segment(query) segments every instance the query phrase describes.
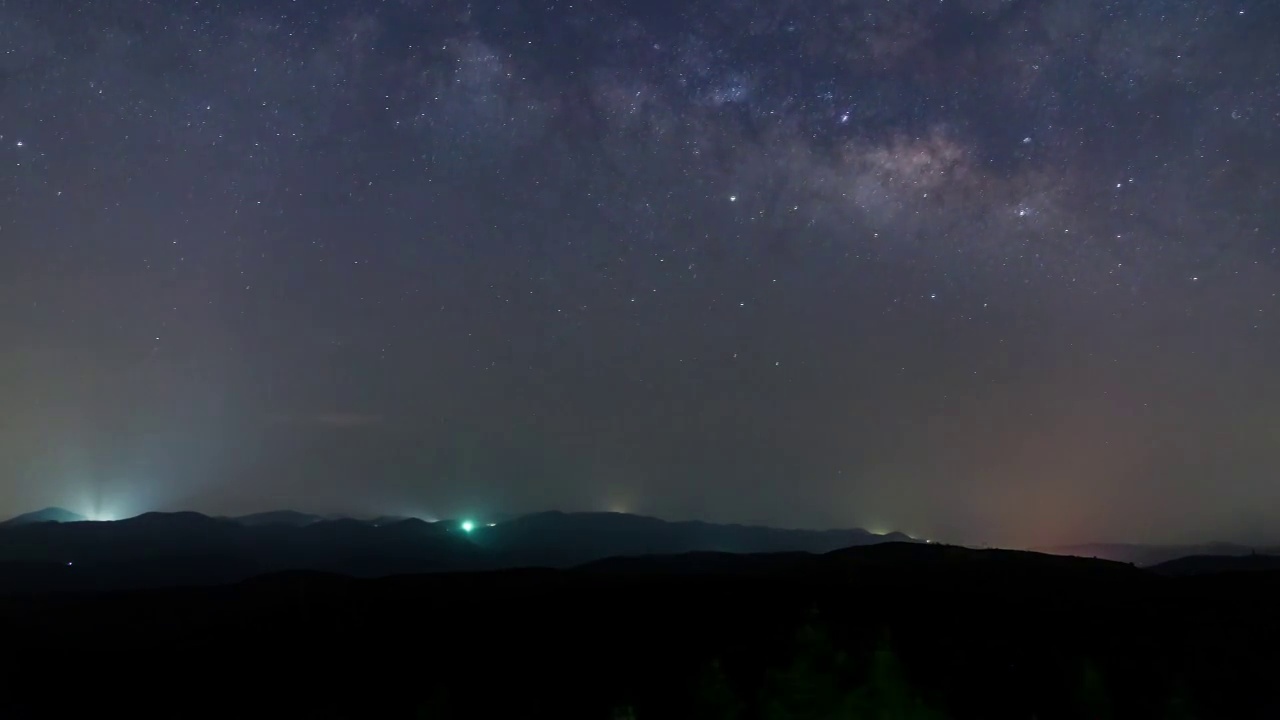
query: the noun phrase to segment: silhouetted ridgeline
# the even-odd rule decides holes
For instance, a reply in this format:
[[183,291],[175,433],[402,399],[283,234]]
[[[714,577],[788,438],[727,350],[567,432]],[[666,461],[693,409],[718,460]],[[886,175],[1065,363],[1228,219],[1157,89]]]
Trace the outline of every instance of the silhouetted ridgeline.
[[481,522],[466,533],[458,522],[430,523],[415,519],[381,518],[369,521],[346,518],[328,518],[289,511],[264,513],[238,518],[214,518],[195,513],[150,513],[115,522],[58,522],[57,518],[82,519],[61,510],[51,508],[0,528],[0,592],[89,589],[94,590],[228,583],[271,572],[307,570],[373,577],[410,573],[532,567],[567,567],[609,557],[709,551],[747,553],[782,552],[824,552],[844,547],[910,539],[903,534],[877,535],[862,530],[808,531],[689,522],[668,522],[652,518],[612,513],[540,513],[489,526]]
[[1042,553],[1103,559],[1130,563],[1144,567],[1154,566],[1182,558],[1195,556],[1240,557],[1252,555],[1280,555],[1280,547],[1258,547],[1222,542],[1197,544],[1165,545],[1111,543],[1100,543],[1042,548],[1035,549]]
[[1280,571],[1280,555],[1251,554],[1236,556],[1194,556],[1178,558],[1153,567],[1153,571],[1164,575],[1175,576],[1209,575],[1227,573],[1266,571]]
[[1,522],[0,527],[13,527],[44,522],[67,523],[84,521],[88,519],[83,516],[61,508],[51,507],[36,511],[22,514]]
[[[21,523],[0,528],[0,579],[12,592],[0,598],[0,717],[68,716],[126,707],[128,717],[255,716],[314,717],[776,719],[828,718],[1070,719],[1124,718],[1239,720],[1280,717],[1280,696],[1272,691],[1280,664],[1280,573],[1267,570],[1270,558],[1194,558],[1155,570],[1087,558],[882,540],[865,532],[803,533],[604,515],[545,514],[463,531],[460,524],[386,518],[370,522],[276,513],[241,521],[182,514],[151,514],[116,523]],[[85,588],[144,587],[176,584],[192,586],[84,593]],[[756,554],[729,553],[726,549],[783,550]],[[469,572],[524,564],[547,567]],[[830,549],[849,538],[868,544]]]
[[0,717],[49,710],[48,683],[75,688],[57,697],[60,716],[127,701],[130,716],[237,715],[305,717],[555,718],[940,718],[984,720],[1078,718],[1276,718],[1280,709],[1273,686],[1280,664],[1280,574],[1263,572],[1172,578],[1124,564],[1014,552],[892,542],[816,555],[799,553],[756,556],[713,553],[608,560],[571,570],[535,569],[361,579],[318,573],[275,574],[228,586],[0,599],[0,630],[4,638]]

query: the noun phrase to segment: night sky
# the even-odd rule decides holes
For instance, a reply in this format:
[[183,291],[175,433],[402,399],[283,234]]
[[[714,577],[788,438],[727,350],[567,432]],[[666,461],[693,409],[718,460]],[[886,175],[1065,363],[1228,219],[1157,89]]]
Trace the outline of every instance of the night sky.
[[447,517],[561,508],[803,527],[862,526],[954,541],[1025,545],[1083,541],[1276,540],[1280,523],[1280,4],[1266,0],[920,0],[481,0],[287,1],[1,0],[0,5],[0,453],[0,516],[54,504],[105,518],[159,509],[230,513],[282,508]]

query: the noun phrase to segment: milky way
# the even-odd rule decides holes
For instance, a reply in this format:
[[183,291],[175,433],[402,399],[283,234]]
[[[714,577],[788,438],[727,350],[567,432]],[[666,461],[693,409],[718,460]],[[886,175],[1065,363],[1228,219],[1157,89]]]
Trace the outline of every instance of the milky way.
[[877,0],[508,2],[427,1],[154,3],[126,0],[74,4],[13,0],[0,8],[0,212],[0,510],[55,504],[106,514],[181,507],[221,513],[275,508],[446,516],[546,509],[604,509],[796,526],[860,525],[970,542],[1029,544],[1090,540],[1273,539],[1280,520],[1280,109],[1280,6],[1257,1],[956,0],[912,3]]

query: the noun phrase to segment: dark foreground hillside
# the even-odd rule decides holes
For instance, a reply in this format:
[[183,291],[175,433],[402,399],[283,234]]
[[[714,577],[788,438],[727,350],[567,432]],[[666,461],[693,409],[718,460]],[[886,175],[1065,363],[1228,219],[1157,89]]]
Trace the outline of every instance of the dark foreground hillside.
[[140,717],[709,718],[1041,718],[1280,718],[1280,698],[1272,690],[1280,663],[1280,574],[1261,572],[1173,578],[1105,561],[888,543],[822,555],[736,556],[709,554],[600,562],[578,570],[532,570],[354,579],[318,574],[282,574],[222,587],[13,597],[0,600],[3,664],[0,668],[0,717],[70,716],[82,712]]

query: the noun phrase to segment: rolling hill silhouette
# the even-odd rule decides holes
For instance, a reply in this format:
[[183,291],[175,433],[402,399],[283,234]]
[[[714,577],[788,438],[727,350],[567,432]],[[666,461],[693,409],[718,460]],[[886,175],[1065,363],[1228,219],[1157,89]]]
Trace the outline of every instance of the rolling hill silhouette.
[[[900,533],[877,535],[861,529],[813,531],[687,521],[675,522],[630,514],[542,512],[464,531],[458,521],[429,522],[388,516],[369,520],[323,516],[286,510],[220,519],[193,512],[151,512],[121,521],[92,522],[61,508],[47,508],[0,523],[0,591],[103,589],[223,584],[275,572],[308,571],[367,577],[446,571],[470,571],[528,567],[563,568],[585,565],[596,572],[687,575],[801,573],[842,565],[862,573],[906,563],[938,575],[958,563],[980,569],[1025,562],[1037,571],[1059,573],[1081,559],[1096,558],[1153,568],[1158,575],[1192,575],[1272,567],[1268,551],[1254,557],[1249,548],[1223,543],[1195,546],[1165,546],[1106,544],[1051,548],[1046,554],[1002,555],[1014,551],[978,550],[922,543]],[[876,549],[847,556],[844,549],[872,546]]]
[[0,526],[15,526],[46,522],[63,523],[85,521],[85,517],[76,513],[57,507],[49,507],[38,511],[22,514],[0,523]]
[[934,586],[953,593],[974,583],[986,586],[1005,585],[1043,587],[1097,582],[1141,584],[1157,579],[1154,574],[1125,563],[1014,550],[976,549],[950,545],[907,542],[888,542],[876,544],[848,547],[819,554],[804,552],[745,554],[707,552],[608,558],[578,566],[576,570],[607,575],[645,577],[663,576],[746,577],[862,584],[889,583],[896,587]]
[[[238,656],[235,682],[219,682],[217,693],[231,715],[269,696],[292,715],[475,717],[611,717],[608,709],[638,703],[644,717],[771,717],[775,715],[693,714],[706,689],[765,707],[788,702],[791,684],[807,704],[833,657],[853,658],[823,713],[785,717],[833,717],[844,696],[879,671],[863,663],[890,645],[911,666],[900,679],[950,707],[951,718],[1038,717],[1187,717],[1162,714],[1172,693],[1187,691],[1206,717],[1275,717],[1276,703],[1264,691],[1280,663],[1274,607],[1280,588],[1274,557],[1195,557],[1151,569],[1108,560],[926,543],[858,530],[813,532],[665,520],[607,513],[540,513],[489,526],[404,519],[317,518],[287,512],[219,519],[195,513],[150,513],[116,522],[24,522],[0,526],[0,624],[7,652],[0,715],[40,715],[45,696],[31,692],[54,666],[91,702],[141,677],[194,698],[227,672],[223,655],[209,648],[270,648]],[[1106,672],[1114,713],[1054,714],[1065,698],[1076,703],[1089,662]],[[143,692],[136,701],[159,717],[172,708]],[[142,659],[125,664],[114,660],[122,646]],[[706,673],[718,661],[726,681]],[[573,692],[559,690],[572,677]]]
[[1257,554],[1220,556],[1204,555],[1182,557],[1152,566],[1151,571],[1168,576],[1191,576],[1230,573],[1269,571],[1280,571],[1280,553],[1276,554]]
[[693,552],[747,553],[799,552],[822,553],[841,548],[887,542],[911,542],[912,538],[900,533],[877,535],[862,529],[816,531],[783,529],[692,521],[670,522],[650,517],[617,513],[566,513],[553,511],[524,516],[475,533],[476,543],[495,551],[502,565],[567,567],[609,557],[682,554]]
[[242,525],[253,526],[282,525],[300,527],[323,521],[323,516],[289,510],[280,510],[257,513],[227,518]]
[[347,518],[327,519],[288,510],[231,518],[215,518],[192,512],[150,513],[114,522],[30,522],[9,524],[0,529],[0,591],[102,589],[221,584],[277,571],[315,571],[365,577],[446,571],[489,570],[520,567],[564,568],[610,557],[708,552],[729,553],[822,553],[847,546],[911,540],[903,534],[876,535],[863,530],[804,531],[691,522],[669,522],[653,518],[611,513],[542,513],[464,532],[456,521],[430,523],[416,519],[381,518],[371,521]]
[[[146,716],[172,716],[171,696],[202,697],[202,710],[232,715],[278,702],[281,714],[335,717],[876,717],[990,720],[994,718],[1275,718],[1280,705],[1269,691],[1280,657],[1274,603],[1280,596],[1280,573],[1248,573],[1178,578],[1114,561],[892,541],[831,551],[752,554],[708,552],[610,558],[567,569],[532,568],[480,573],[435,573],[364,579],[315,570],[276,572],[216,587],[180,587],[141,591],[0,597],[0,628],[5,629],[7,693],[0,694],[0,715],[45,716],[47,695],[37,690],[52,666],[76,684],[75,703],[89,705],[141,676],[165,690],[131,697],[131,710]],[[269,531],[310,548],[355,538],[360,549],[383,548],[383,530],[358,521],[333,521],[297,528],[275,526]],[[457,542],[457,532],[418,520],[392,526],[386,536],[417,542]],[[189,521],[205,539],[238,532],[230,521],[150,517],[133,529],[138,538],[167,523]],[[870,680],[882,683],[879,712],[839,712]],[[892,711],[908,693],[948,708],[945,714]],[[708,696],[760,712],[703,712]],[[240,648],[231,682],[224,657]],[[900,674],[886,674],[886,660],[901,663]],[[1194,701],[1193,714],[1168,712]],[[117,660],[121,646],[133,653],[128,663]]]
[[1120,543],[1098,543],[1036,548],[1032,550],[1049,554],[1103,559],[1131,563],[1143,567],[1150,567],[1181,558],[1197,556],[1230,557],[1247,556],[1256,553],[1276,555],[1280,553],[1280,547],[1261,548],[1226,542],[1212,542],[1199,544],[1163,545]]

